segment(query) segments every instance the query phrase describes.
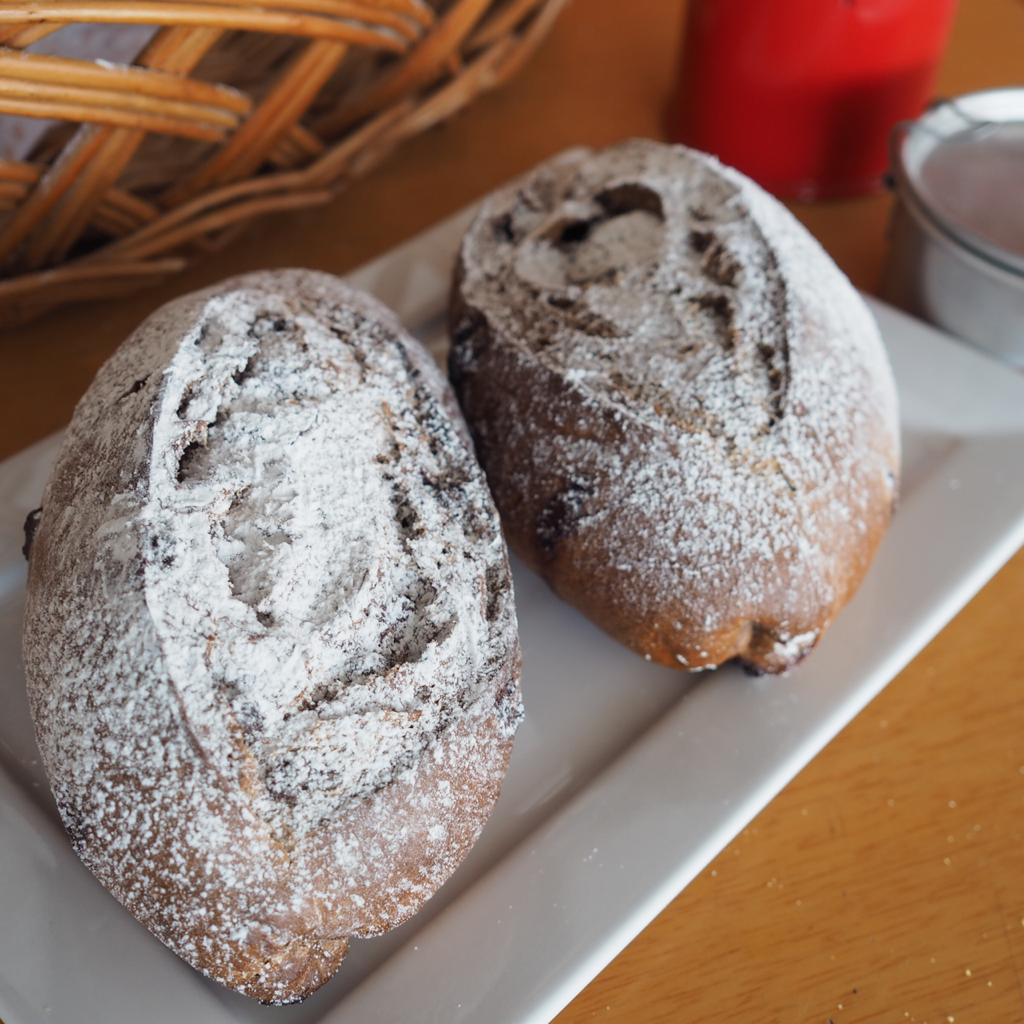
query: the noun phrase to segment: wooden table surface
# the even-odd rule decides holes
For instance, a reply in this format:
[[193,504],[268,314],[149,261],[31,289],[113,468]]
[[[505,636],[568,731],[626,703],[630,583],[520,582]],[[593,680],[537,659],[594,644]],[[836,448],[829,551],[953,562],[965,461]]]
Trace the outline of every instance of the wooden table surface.
[[[1019,553],[966,609],[558,1018],[561,1024],[601,1021],[854,1024],[858,1022],[993,1024],[1024,1021],[1024,650],[1024,553]],[[411,142],[367,181],[359,182],[327,208],[267,221],[237,245],[162,286],[108,305],[82,305],[0,336],[0,457],[11,453],[61,426],[101,361],[147,312],[171,296],[231,273],[272,265],[308,265],[344,273],[561,148],[574,143],[604,144],[629,135],[661,135],[684,6],[667,0],[575,0],[524,74],[505,90],[484,98],[453,122]],[[1024,5],[1017,0],[963,0],[937,90],[945,95],[1024,80]],[[874,288],[883,253],[888,197],[795,207],[797,213],[860,287]]]

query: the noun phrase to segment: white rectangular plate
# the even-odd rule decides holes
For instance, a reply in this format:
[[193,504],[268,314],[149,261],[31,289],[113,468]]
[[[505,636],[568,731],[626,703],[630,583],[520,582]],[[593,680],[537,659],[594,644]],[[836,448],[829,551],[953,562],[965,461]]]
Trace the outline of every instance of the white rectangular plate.
[[[10,1024],[178,1024],[285,1020],[292,1024],[547,1021],[640,931],[748,821],[920,650],[1024,540],[1024,380],[920,323],[873,302],[895,370],[902,403],[905,466],[901,509],[864,586],[810,659],[784,679],[752,679],[728,669],[693,680],[642,661],[603,635],[519,565],[513,567],[525,662],[523,683],[527,710],[500,802],[478,846],[454,877],[415,919],[381,939],[357,942],[337,978],[299,1008],[265,1009],[207,982],[160,946],[93,881],[68,848],[37,763],[20,668],[19,636],[25,574],[20,553],[22,520],[37,502],[59,439],[49,438],[0,465],[0,844],[0,1018]],[[395,308],[408,326],[440,354],[451,264],[468,212],[449,220],[351,276]]]

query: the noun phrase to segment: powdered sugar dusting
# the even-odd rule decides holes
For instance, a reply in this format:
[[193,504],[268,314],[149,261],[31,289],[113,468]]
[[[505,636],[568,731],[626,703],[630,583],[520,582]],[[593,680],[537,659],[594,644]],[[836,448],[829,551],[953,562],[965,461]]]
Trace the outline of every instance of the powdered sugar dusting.
[[164,307],[111,359],[79,406],[49,487],[33,551],[24,650],[40,746],[62,815],[82,858],[113,893],[175,951],[212,976],[261,998],[285,1002],[306,994],[331,976],[351,935],[376,933],[405,919],[443,882],[472,844],[495,799],[519,717],[518,648],[510,578],[496,513],[443,381],[431,360],[380,305],[323,274],[282,272],[245,278]]
[[[810,647],[855,586],[891,512],[899,466],[895,390],[877,329],[854,289],[789,213],[744,177],[693,151],[635,140],[602,152],[569,151],[486,201],[464,242],[460,260],[460,302],[451,367],[501,509],[533,561],[557,583],[592,563],[609,567],[601,614],[642,651],[693,669],[742,653],[763,669],[783,669]],[[498,366],[533,382],[510,390],[508,410],[474,409],[474,392]]]
[[[453,424],[414,398],[407,347],[394,328],[376,325],[355,303],[332,309],[326,323],[309,314],[292,315],[287,302],[244,292],[210,300],[200,336],[186,339],[165,374],[165,395],[155,428],[149,500],[143,514],[155,556],[147,568],[147,601],[174,677],[187,681],[186,699],[211,715],[209,743],[224,744],[218,755],[227,758],[238,737],[219,731],[224,703],[259,765],[263,784],[254,794],[262,816],[283,837],[304,832],[411,768],[421,751],[455,716],[475,707],[491,682],[482,672],[494,637],[484,612],[488,599],[487,565],[503,569],[503,544],[480,485],[464,491],[472,472],[467,460],[450,458],[459,445]],[[444,490],[454,486],[468,499],[457,515]]]

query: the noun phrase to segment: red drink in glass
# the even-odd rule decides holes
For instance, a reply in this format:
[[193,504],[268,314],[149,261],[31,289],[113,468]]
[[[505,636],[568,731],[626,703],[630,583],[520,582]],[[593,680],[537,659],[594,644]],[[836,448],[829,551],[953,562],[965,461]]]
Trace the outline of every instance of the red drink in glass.
[[779,195],[806,198],[853,196],[877,188],[888,165],[888,139],[894,123],[918,116],[928,99],[955,11],[956,0],[691,0],[681,62],[679,99],[673,114],[673,136],[679,141],[714,154]]

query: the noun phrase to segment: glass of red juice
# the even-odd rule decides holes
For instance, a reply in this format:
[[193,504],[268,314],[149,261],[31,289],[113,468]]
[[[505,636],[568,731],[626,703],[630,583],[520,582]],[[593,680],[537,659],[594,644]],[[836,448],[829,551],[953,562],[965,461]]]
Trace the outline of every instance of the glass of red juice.
[[802,199],[831,198],[863,194],[879,188],[888,164],[888,141],[894,124],[919,115],[930,97],[936,71],[955,14],[956,0],[690,0],[680,68],[679,91],[671,112],[671,135],[678,141],[713,154],[741,170],[777,195]]

